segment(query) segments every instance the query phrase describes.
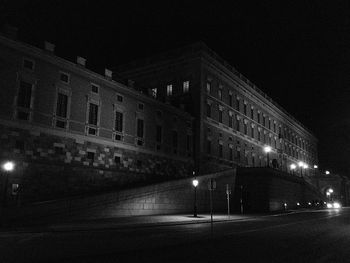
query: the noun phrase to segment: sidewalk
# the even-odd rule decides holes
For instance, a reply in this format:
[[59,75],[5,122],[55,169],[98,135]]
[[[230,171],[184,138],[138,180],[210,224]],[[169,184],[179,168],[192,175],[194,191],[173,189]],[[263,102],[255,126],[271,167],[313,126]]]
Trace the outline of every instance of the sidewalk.
[[[164,226],[179,225],[205,223],[210,223],[211,219],[210,214],[201,214],[194,218],[193,215],[185,214],[177,214],[175,215],[154,215],[142,216],[122,217],[98,219],[84,220],[56,223],[45,223],[29,226],[24,226],[18,227],[14,226],[10,227],[0,228],[0,233],[24,233],[47,232],[60,232],[83,231],[95,230],[114,229],[139,228]],[[250,214],[246,215],[236,214],[231,215],[217,214],[213,215],[213,222],[235,221],[248,220],[253,220],[260,217],[272,216],[288,214],[288,212],[281,212],[283,213],[271,214]]]

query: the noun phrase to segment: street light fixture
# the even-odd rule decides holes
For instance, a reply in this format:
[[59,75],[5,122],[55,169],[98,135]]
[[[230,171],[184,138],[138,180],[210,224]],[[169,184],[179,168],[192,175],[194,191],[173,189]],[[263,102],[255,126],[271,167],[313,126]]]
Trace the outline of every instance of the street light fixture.
[[304,162],[300,161],[299,160],[298,165],[300,168],[301,177],[303,175],[302,172],[303,167],[305,166]]
[[314,165],[314,169],[318,169],[318,165]]
[[269,167],[269,153],[271,152],[272,148],[269,146],[265,146],[264,149],[265,153],[266,151],[267,157],[267,167]]
[[291,164],[290,167],[290,168],[292,171],[292,172],[294,176],[294,172],[296,168],[296,165],[295,164]]
[[11,161],[6,161],[2,166],[2,170],[4,171],[5,177],[4,189],[3,198],[3,206],[7,205],[6,204],[7,193],[8,181],[8,174],[13,171],[15,167],[15,163]]
[[194,217],[197,217],[197,196],[196,191],[198,190],[196,190],[199,183],[197,179],[195,179],[192,182],[193,187],[194,185]]
[[326,175],[329,175],[330,173],[327,169],[325,172]]

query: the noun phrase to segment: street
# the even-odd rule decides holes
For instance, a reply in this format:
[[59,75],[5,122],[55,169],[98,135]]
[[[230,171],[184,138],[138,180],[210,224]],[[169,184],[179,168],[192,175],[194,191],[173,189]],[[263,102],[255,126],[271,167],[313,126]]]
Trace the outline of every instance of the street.
[[239,262],[348,262],[350,255],[348,247],[350,240],[350,209],[344,208],[340,210],[310,210],[278,215],[254,216],[241,220],[214,223],[212,233],[210,223],[149,225],[130,227],[108,227],[90,230],[86,229],[74,229],[68,230],[20,232],[10,231],[0,233],[0,242],[1,262],[222,262],[226,261]]

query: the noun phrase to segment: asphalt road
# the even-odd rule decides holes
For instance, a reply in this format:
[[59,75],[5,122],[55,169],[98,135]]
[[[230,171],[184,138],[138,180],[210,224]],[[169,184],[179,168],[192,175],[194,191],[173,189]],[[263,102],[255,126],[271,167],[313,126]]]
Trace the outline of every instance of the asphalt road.
[[267,216],[231,222],[219,222],[214,224],[212,233],[210,224],[204,223],[142,227],[106,228],[91,230],[77,230],[52,232],[24,233],[9,232],[0,234],[0,262],[123,262],[350,262],[350,208],[344,208],[338,211],[332,210],[321,210],[307,211],[276,216]]

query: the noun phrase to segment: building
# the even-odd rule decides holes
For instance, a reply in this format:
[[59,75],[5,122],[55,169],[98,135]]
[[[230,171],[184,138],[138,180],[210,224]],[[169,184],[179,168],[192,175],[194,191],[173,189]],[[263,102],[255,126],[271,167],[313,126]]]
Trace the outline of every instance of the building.
[[[135,86],[139,87],[146,94],[160,101],[171,104],[187,111],[194,117],[194,152],[196,168],[201,173],[213,172],[226,169],[230,167],[254,167],[271,166],[292,173],[312,175],[314,164],[318,164],[317,149],[317,140],[311,132],[233,67],[202,43],[197,43],[192,45],[165,53],[149,58],[132,62],[126,65],[121,66],[118,70],[122,77],[135,81]],[[271,153],[266,153],[263,149],[267,146],[271,146]]]
[[8,202],[20,199],[24,202],[29,201],[56,198],[74,194],[110,189],[116,189],[147,182],[162,181],[191,176],[193,171],[192,126],[193,118],[187,113],[170,105],[145,95],[133,88],[113,80],[112,71],[106,69],[103,76],[86,68],[86,59],[78,56],[75,63],[65,60],[55,55],[55,45],[45,42],[45,48],[41,49],[4,36],[0,36],[0,146],[0,163],[9,160],[15,163],[14,171],[7,174],[8,182],[2,176],[2,184],[5,184]]

